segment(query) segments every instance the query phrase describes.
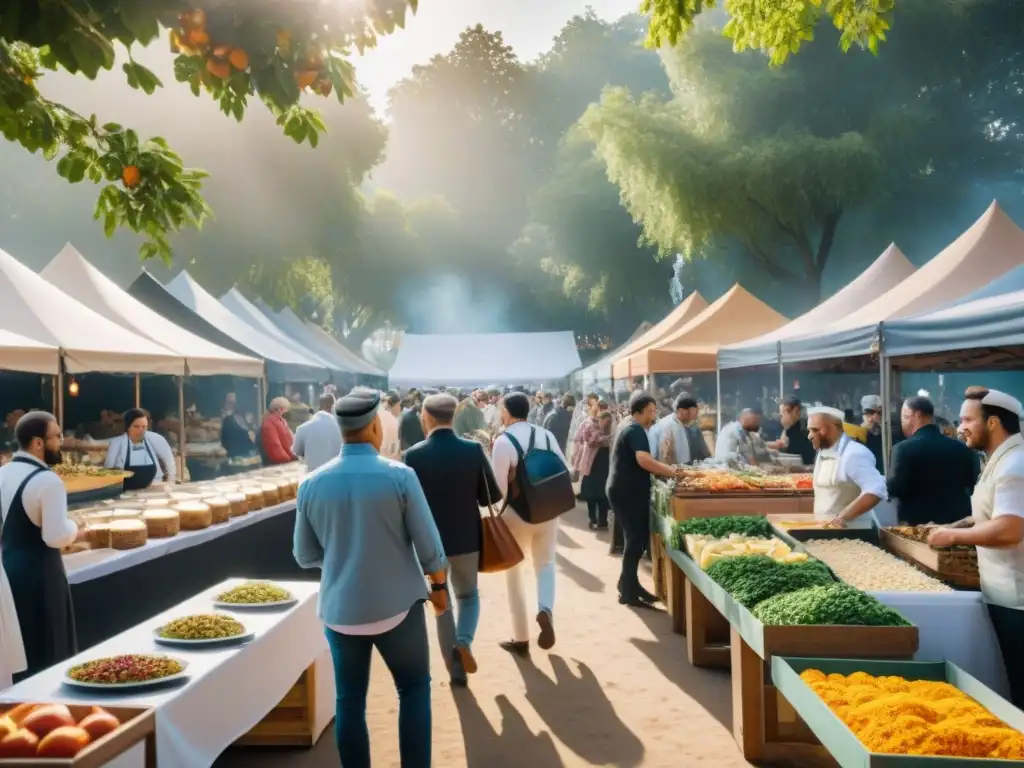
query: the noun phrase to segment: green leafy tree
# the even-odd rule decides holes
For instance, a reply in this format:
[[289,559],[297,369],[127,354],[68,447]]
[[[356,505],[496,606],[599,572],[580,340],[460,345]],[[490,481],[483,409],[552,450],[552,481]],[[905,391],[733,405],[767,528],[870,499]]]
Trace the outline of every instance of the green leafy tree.
[[336,299],[333,285],[330,265],[320,259],[308,257],[284,261],[274,261],[254,265],[238,286],[247,294],[259,297],[276,311],[288,306],[301,317],[325,328],[333,328],[333,312]]
[[122,225],[146,237],[139,254],[144,258],[172,256],[168,235],[184,227],[199,227],[211,211],[200,193],[204,173],[187,167],[162,138],[143,139],[131,128],[82,114],[44,96],[37,85],[43,73],[59,69],[91,79],[118,63],[116,43],[128,49],[122,68],[128,86],[152,95],[164,82],[133,57],[134,47],[150,45],[166,29],[175,52],[174,77],[198,95],[208,94],[225,114],[241,121],[252,97],[264,102],[285,134],[296,142],[316,145],[325,127],[318,113],[298,103],[303,91],[345,100],[356,93],[354,69],[346,57],[350,50],[373,46],[378,37],[404,24],[408,9],[415,10],[416,0],[369,0],[356,12],[342,4],[300,2],[283,4],[274,0],[211,0],[207,9],[194,8],[180,0],[108,0],[49,2],[10,0],[0,6],[0,128],[7,139],[57,162],[58,173],[72,183],[88,180],[102,186],[95,213],[108,235]]
[[[790,55],[799,52],[805,43],[813,40],[823,21],[828,20],[840,33],[839,47],[845,52],[855,45],[877,53],[880,44],[885,41],[892,24],[896,0],[726,0],[722,4],[729,18],[723,31],[732,41],[736,51],[756,49],[766,54],[775,66],[784,63]],[[642,0],[641,12],[650,16],[649,41],[654,46],[677,44],[694,25],[699,15],[719,6],[718,0]]]

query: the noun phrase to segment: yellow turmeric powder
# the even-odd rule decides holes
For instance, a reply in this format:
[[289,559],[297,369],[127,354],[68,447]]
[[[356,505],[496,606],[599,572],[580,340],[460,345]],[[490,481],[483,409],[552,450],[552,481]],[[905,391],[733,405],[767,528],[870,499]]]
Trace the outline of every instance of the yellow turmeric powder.
[[873,676],[860,671],[846,676],[809,669],[800,674],[801,678],[853,732],[869,751],[874,753],[1024,760],[1024,734],[1008,726],[963,692],[946,682],[908,680],[894,676]]

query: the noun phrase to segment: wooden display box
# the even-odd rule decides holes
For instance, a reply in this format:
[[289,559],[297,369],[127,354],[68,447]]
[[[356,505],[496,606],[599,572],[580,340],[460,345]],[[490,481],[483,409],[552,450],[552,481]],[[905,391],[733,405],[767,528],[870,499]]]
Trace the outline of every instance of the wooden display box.
[[672,497],[672,516],[677,520],[682,520],[700,517],[715,517],[735,515],[756,515],[765,516],[772,515],[795,516],[813,514],[813,494],[800,494],[788,492],[778,492],[770,494],[754,492],[737,493],[697,494],[693,493],[677,494]]
[[[796,762],[802,766],[828,764],[829,760],[812,733],[774,688],[769,676],[769,663],[775,655],[878,659],[912,659],[917,650],[919,640],[918,627],[820,626],[780,626],[764,625],[703,572],[686,553],[668,549],[671,568],[682,582],[686,594],[685,611],[688,656],[694,665],[732,669],[733,735],[747,761]],[[728,646],[724,645],[722,636],[725,624],[729,629]]]
[[980,578],[978,567],[976,550],[937,550],[922,542],[916,542],[882,528],[880,535],[881,544],[885,549],[920,568],[933,577],[957,586],[970,589],[980,589]]
[[333,669],[329,652],[325,653],[306,669],[278,705],[247,733],[235,742],[236,746],[282,747],[311,747],[316,743],[334,715],[335,699],[333,680]]
[[872,753],[799,676],[806,669],[816,669],[826,674],[836,673],[846,675],[859,671],[876,676],[892,675],[911,680],[946,681],[971,697],[1012,728],[1024,731],[1024,713],[958,667],[948,662],[873,661],[813,658],[791,658],[776,656],[771,661],[771,678],[778,692],[842,768],[925,768],[930,765],[945,768],[969,768],[973,766],[999,768],[1021,765],[1020,761],[985,759]]
[[[118,729],[91,743],[73,758],[61,759],[32,758],[0,759],[0,768],[98,768],[107,764],[141,742],[145,741],[145,768],[156,768],[155,714],[151,708],[104,706],[103,708],[122,722]],[[91,712],[93,706],[68,704],[68,708],[78,723]],[[0,702],[0,710],[7,711],[21,702]]]

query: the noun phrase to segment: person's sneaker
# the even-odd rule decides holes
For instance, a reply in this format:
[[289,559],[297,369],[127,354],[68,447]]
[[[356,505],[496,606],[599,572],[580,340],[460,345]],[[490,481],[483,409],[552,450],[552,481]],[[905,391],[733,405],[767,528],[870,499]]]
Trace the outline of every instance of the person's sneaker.
[[609,529],[609,525],[606,523],[598,523],[593,527],[597,530],[602,531],[606,531]]
[[466,674],[475,674],[478,669],[478,664],[469,647],[464,645],[455,645],[455,651],[456,657],[460,662]]
[[655,603],[660,602],[660,598],[646,590],[641,587],[638,597],[642,600],[649,603]]
[[555,635],[551,612],[544,610],[540,610],[537,615],[536,620],[540,628],[540,632],[537,643],[542,650],[549,650],[555,645]]
[[499,643],[499,647],[512,654],[521,657],[525,657],[529,656],[530,650],[528,641],[523,641],[507,640]]
[[595,530],[598,528],[597,524],[593,522],[588,522],[588,526],[590,530]]

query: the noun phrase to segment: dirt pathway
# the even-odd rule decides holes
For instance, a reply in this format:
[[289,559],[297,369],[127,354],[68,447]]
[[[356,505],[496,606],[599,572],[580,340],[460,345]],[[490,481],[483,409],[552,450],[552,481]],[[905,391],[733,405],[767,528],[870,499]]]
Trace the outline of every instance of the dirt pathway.
[[[440,768],[478,767],[557,768],[564,766],[671,766],[729,768],[748,765],[740,756],[729,731],[731,709],[728,674],[695,669],[687,662],[683,638],[672,634],[665,614],[626,609],[617,604],[615,589],[620,561],[608,555],[607,538],[586,530],[585,514],[579,510],[566,516],[560,533],[555,621],[558,642],[549,654],[534,648],[531,660],[514,659],[496,645],[510,633],[503,576],[481,576],[481,622],[474,648],[481,670],[470,678],[470,689],[450,689],[439,652],[434,647],[434,764]],[[375,658],[368,707],[374,766],[397,767],[397,700],[384,663]],[[256,768],[265,765],[338,766],[331,729],[311,752],[256,753],[238,750],[226,754],[217,765]]]

